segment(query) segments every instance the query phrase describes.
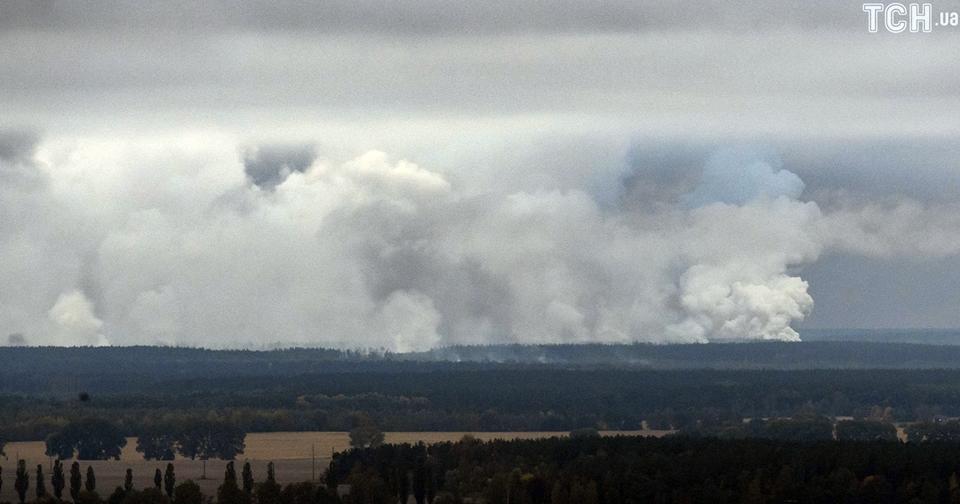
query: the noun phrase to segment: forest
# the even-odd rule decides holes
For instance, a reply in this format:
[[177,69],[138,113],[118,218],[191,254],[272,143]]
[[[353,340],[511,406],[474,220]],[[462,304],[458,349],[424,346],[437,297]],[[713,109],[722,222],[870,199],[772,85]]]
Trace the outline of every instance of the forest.
[[294,374],[268,374],[184,378],[173,377],[148,385],[126,382],[105,390],[64,388],[56,393],[0,393],[0,436],[7,441],[43,440],[73,422],[88,418],[110,419],[124,435],[133,436],[200,416],[224,422],[245,432],[350,430],[361,420],[369,419],[384,431],[565,431],[581,428],[620,430],[652,429],[698,431],[702,433],[742,432],[748,420],[846,417],[892,423],[941,421],[960,416],[960,370],[911,370],[889,369],[855,370],[661,370],[496,364],[432,365],[399,364],[410,368],[398,371],[393,363],[363,362],[359,370]]
[[441,348],[421,353],[393,353],[375,349],[350,351],[318,348],[293,348],[269,350],[216,350],[170,347],[0,347],[0,393],[59,395],[72,395],[81,390],[118,393],[142,391],[152,393],[163,383],[200,379],[284,376],[369,372],[398,373],[452,370],[495,370],[507,368],[621,369],[629,370],[713,369],[750,370],[865,369],[960,369],[960,345],[935,345],[915,343],[858,341],[811,341],[807,342],[768,342],[688,345],[684,344],[497,345]]
[[614,430],[656,429],[713,432],[743,430],[745,420],[822,417],[846,417],[894,423],[934,421],[960,417],[960,370],[659,370],[494,364],[432,367],[428,365],[396,371],[389,362],[385,369],[368,362],[360,370],[286,375],[265,374],[182,379],[174,377],[147,385],[125,383],[123,392],[93,388],[79,390],[66,386],[60,393],[0,393],[0,435],[8,441],[43,440],[71,422],[93,417],[110,419],[125,436],[139,435],[154,428],[203,416],[234,425],[245,432],[350,430],[359,420],[369,418],[383,431],[567,431],[579,428]]
[[794,442],[763,440],[727,440],[681,437],[662,438],[578,436],[540,440],[480,442],[467,438],[451,444],[386,446],[354,450],[338,455],[331,464],[327,483],[350,482],[352,496],[368,498],[349,502],[406,502],[405,495],[413,495],[417,502],[450,503],[469,502],[543,504],[696,503],[779,503],[784,502],[829,503],[960,502],[960,451],[954,443],[911,444],[882,442]]

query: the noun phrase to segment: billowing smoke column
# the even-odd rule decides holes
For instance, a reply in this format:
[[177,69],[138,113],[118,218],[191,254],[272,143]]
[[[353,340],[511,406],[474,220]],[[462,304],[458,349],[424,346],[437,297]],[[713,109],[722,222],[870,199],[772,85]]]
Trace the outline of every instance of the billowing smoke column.
[[[380,348],[405,351],[451,344],[519,342],[690,342],[799,338],[791,326],[814,307],[805,282],[791,271],[816,259],[825,247],[851,248],[835,236],[859,233],[879,243],[885,240],[882,227],[861,219],[856,207],[826,216],[816,204],[799,200],[805,186],[768,156],[741,149],[718,151],[695,177],[688,177],[656,204],[638,204],[626,185],[617,205],[600,205],[587,190],[527,190],[508,192],[459,185],[455,178],[373,150],[343,163],[319,158],[313,147],[267,146],[242,150],[177,145],[99,143],[40,146],[32,136],[6,136],[0,144],[0,283],[0,328],[12,344],[177,344],[215,347],[266,346],[274,344]],[[629,177],[634,188],[648,183],[643,172]]]

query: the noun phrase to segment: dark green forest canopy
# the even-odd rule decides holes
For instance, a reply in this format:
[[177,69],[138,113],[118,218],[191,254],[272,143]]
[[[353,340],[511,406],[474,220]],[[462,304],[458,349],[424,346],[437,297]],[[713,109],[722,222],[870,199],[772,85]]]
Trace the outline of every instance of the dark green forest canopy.
[[[735,426],[750,418],[845,416],[903,422],[960,416],[960,347],[868,342],[816,342],[689,345],[500,346],[445,349],[428,354],[397,354],[310,349],[267,351],[225,351],[148,347],[110,348],[0,348],[0,434],[9,440],[42,439],[75,419],[110,418],[129,436],[145,431],[160,414],[174,418],[212,415],[247,432],[329,430],[350,430],[359,416],[367,416],[383,431],[473,431],[536,430],[563,431],[580,428],[631,430],[645,426],[662,429],[696,429]],[[456,362],[448,352],[471,353],[466,361]],[[912,364],[920,369],[901,369]]]
[[953,502],[959,498],[960,450],[952,443],[922,445],[878,442],[834,442],[800,443],[765,440],[728,440],[685,438],[598,437],[517,441],[478,442],[472,439],[434,445],[386,445],[375,448],[354,450],[335,456],[327,480],[350,482],[357,491],[368,492],[374,487],[398,488],[392,483],[407,475],[426,480],[439,494],[447,494],[456,499],[480,499],[495,504],[518,501],[558,504],[593,502],[611,503],[652,502]]
[[860,341],[813,341],[798,343],[770,342],[725,344],[660,345],[642,344],[618,345],[503,345],[444,348],[422,353],[395,354],[378,351],[347,351],[312,348],[300,348],[264,351],[236,350],[214,350],[167,347],[0,347],[0,392],[57,394],[79,388],[115,392],[149,390],[155,383],[201,378],[365,372],[414,372],[440,370],[499,369],[505,367],[555,367],[645,369],[863,369],[874,368],[911,369],[960,368],[960,346]]
[[402,431],[517,430],[567,430],[584,427],[637,430],[645,423],[654,428],[684,428],[704,422],[737,424],[743,418],[810,416],[884,417],[885,421],[929,420],[937,415],[960,416],[960,370],[657,370],[495,366],[460,369],[423,367],[406,371],[382,370],[324,373],[179,379],[129,387],[129,391],[86,389],[91,398],[84,402],[74,393],[44,395],[0,394],[0,423],[8,439],[42,439],[70,419],[96,417],[113,419],[132,436],[158,415],[181,416],[214,413],[249,432],[295,430],[349,430],[356,414],[367,414],[384,430]]

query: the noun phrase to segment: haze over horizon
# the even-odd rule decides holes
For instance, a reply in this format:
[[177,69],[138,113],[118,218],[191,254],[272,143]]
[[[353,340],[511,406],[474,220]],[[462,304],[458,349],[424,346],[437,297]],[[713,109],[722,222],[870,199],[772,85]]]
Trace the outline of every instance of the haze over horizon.
[[85,345],[173,344],[212,347],[260,347],[277,344],[423,350],[434,346],[477,343],[686,342],[797,339],[804,328],[960,328],[960,82],[953,34],[869,34],[859,2],[593,2],[399,2],[390,7],[373,0],[323,2],[24,2],[0,1],[0,344]]

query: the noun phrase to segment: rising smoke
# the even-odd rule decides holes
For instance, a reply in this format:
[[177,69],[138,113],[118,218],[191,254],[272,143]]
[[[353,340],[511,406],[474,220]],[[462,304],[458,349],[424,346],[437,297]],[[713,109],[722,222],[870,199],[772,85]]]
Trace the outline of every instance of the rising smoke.
[[[276,344],[380,348],[410,352],[440,345],[511,342],[695,342],[762,339],[797,340],[793,324],[813,310],[813,300],[797,271],[831,248],[866,254],[955,254],[960,248],[957,219],[930,219],[928,209],[909,201],[880,207],[851,204],[825,213],[815,202],[803,201],[804,183],[767,152],[742,148],[721,150],[705,160],[695,176],[652,178],[640,170],[625,177],[617,205],[603,204],[587,189],[488,190],[374,150],[342,162],[323,158],[311,147],[263,146],[242,150],[177,143],[171,145],[98,143],[43,147],[34,135],[0,134],[0,282],[0,330],[19,336],[8,344],[177,344],[216,347],[259,347]],[[652,206],[638,201],[648,183],[662,199]],[[935,229],[941,238],[904,242],[900,230],[923,236]]]

